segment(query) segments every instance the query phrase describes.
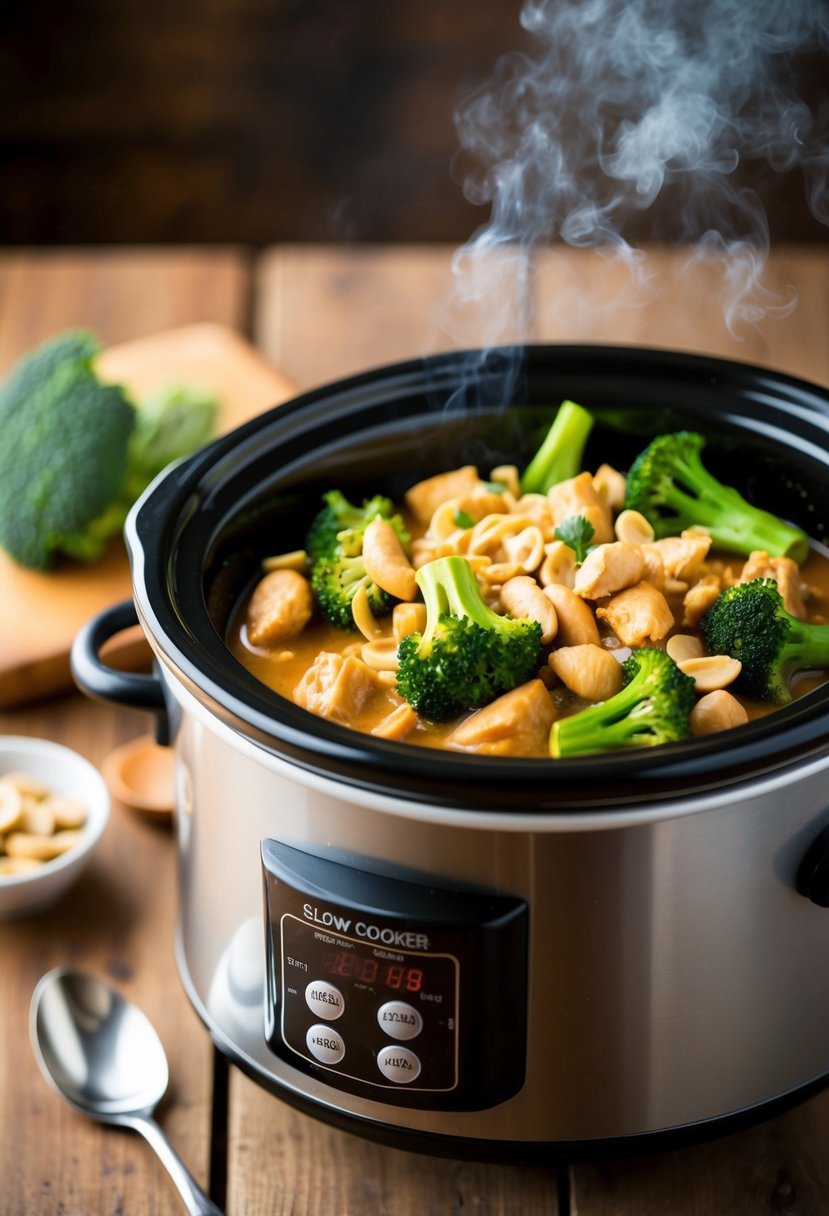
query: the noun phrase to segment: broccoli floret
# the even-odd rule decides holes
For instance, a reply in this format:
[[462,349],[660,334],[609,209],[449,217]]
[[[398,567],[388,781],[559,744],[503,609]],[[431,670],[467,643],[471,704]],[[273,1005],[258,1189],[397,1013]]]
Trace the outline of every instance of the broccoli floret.
[[712,653],[727,654],[741,662],[742,668],[734,686],[759,701],[783,705],[791,700],[789,681],[798,671],[829,669],[829,626],[813,625],[800,621],[786,611],[774,579],[760,578],[728,588],[722,592],[702,620],[700,626]]
[[546,437],[520,479],[523,492],[546,493],[552,486],[575,476],[579,473],[586,442],[594,422],[592,415],[582,407],[569,400],[562,403]]
[[408,546],[409,536],[400,514],[395,514],[391,499],[377,494],[358,507],[354,505],[337,489],[323,495],[324,506],[311,523],[306,539],[306,549],[311,565],[311,582],[320,610],[329,622],[344,630],[354,630],[353,599],[361,587],[365,588],[370,609],[375,616],[386,615],[391,609],[394,599],[368,576],[362,556],[363,537],[369,523],[380,516],[394,528],[404,547]]
[[59,553],[85,558],[99,556],[105,542],[98,534],[101,520],[121,491],[127,467],[127,443],[134,424],[134,409],[119,386],[100,384],[91,365],[100,347],[91,334],[76,332],[62,336],[32,352],[18,363],[0,389],[0,543],[17,563],[37,569],[49,569]]
[[499,615],[486,604],[468,559],[451,555],[431,561],[417,570],[416,579],[426,603],[427,617],[424,633],[413,633],[403,638],[398,648],[397,690],[411,706],[427,719],[436,722],[448,721],[465,711],[481,707],[533,677],[539,665],[541,646],[541,628],[538,622]]
[[395,529],[404,545],[408,544],[409,538],[400,516],[395,514],[393,504],[390,499],[382,495],[377,495],[363,502],[362,506],[355,506],[338,490],[332,490],[323,495],[324,506],[313,519],[307,534],[305,547],[312,562],[323,556],[329,556],[336,551],[338,534],[344,531],[363,532],[369,523],[378,516],[389,521]]
[[137,409],[120,386],[101,383],[93,366],[100,346],[92,334],[74,330],[37,348],[18,363],[0,390],[0,543],[19,564],[48,570],[60,554],[88,562],[100,557],[109,539],[120,531],[132,502],[170,461],[187,454],[211,436],[217,405],[203,393],[179,389],[165,391]]
[[695,701],[695,681],[681,671],[675,662],[662,650],[640,649],[633,652],[622,665],[624,684],[620,692],[608,699],[572,716],[556,721],[553,725],[550,738],[550,753],[555,758],[590,754],[630,747],[647,747],[682,740],[690,734],[689,720]]
[[788,555],[801,562],[808,552],[808,537],[803,531],[787,524],[773,515],[751,505],[733,488],[722,484],[706,470],[701,459],[705,438],[695,432],[683,431],[657,437],[634,461],[628,473],[625,507],[642,513],[652,526],[657,537],[674,536],[686,528],[701,526],[708,531],[715,546],[746,555],[757,549],[775,556]]
[[128,445],[128,473],[124,494],[130,505],[168,464],[187,456],[209,441],[215,432],[219,402],[211,392],[197,386],[172,384],[141,400]]
[[362,554],[363,529],[340,531],[333,551],[314,562],[311,569],[311,582],[317,603],[323,615],[330,623],[343,630],[355,630],[356,626],[353,617],[353,600],[360,588],[365,588],[369,607],[374,616],[387,615],[393,604],[393,597],[375,583],[367,573]]

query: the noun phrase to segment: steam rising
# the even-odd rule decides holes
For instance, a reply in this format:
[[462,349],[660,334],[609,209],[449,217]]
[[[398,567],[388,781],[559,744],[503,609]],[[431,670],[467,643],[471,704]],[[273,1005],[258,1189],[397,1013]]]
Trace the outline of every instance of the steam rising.
[[537,42],[537,55],[508,54],[499,61],[492,79],[465,100],[456,117],[462,152],[480,166],[464,183],[469,200],[491,206],[490,219],[455,256],[455,293],[442,324],[466,345],[464,325],[474,324],[477,340],[492,345],[528,338],[531,331],[533,252],[543,245],[594,247],[622,262],[637,285],[647,281],[647,261],[625,233],[637,213],[654,209],[653,237],[689,246],[689,260],[718,266],[724,287],[726,323],[732,333],[769,315],[786,315],[796,301],[777,297],[761,283],[769,248],[768,224],[760,195],[740,184],[735,173],[741,161],[759,162],[775,173],[802,170],[810,209],[818,220],[829,224],[829,98],[825,94],[815,113],[798,94],[794,57],[829,48],[829,3],[817,0],[525,0],[520,20]]

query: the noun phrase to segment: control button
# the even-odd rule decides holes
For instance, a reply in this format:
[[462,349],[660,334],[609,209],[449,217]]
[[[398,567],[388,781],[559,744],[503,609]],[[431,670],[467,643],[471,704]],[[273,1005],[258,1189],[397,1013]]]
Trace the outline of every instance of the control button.
[[328,1021],[333,1021],[339,1018],[344,1011],[344,1000],[343,995],[337,987],[326,981],[313,981],[305,988],[305,998],[307,1006],[315,1015]]
[[329,1065],[338,1064],[343,1058],[345,1054],[345,1042],[339,1033],[328,1025],[317,1024],[310,1027],[306,1035],[306,1044],[310,1052],[319,1062]]
[[400,1041],[414,1039],[421,1031],[423,1027],[423,1020],[419,1011],[408,1003],[394,1000],[384,1003],[377,1011],[377,1021],[383,1031],[390,1037]]
[[412,1050],[405,1047],[389,1046],[380,1050],[377,1056],[377,1064],[379,1069],[387,1079],[397,1084],[404,1084],[411,1083],[419,1076],[421,1069],[420,1060]]

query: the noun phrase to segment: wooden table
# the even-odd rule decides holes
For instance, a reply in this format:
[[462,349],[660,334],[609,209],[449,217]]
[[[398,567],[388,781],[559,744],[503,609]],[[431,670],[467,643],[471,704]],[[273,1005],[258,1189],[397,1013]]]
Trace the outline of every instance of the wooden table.
[[[116,805],[103,844],[79,885],[50,913],[0,926],[0,1212],[9,1214],[176,1213],[181,1210],[166,1177],[138,1137],[99,1129],[68,1109],[42,1082],[27,1042],[27,1009],[39,975],[59,963],[72,962],[109,977],[153,1018],[171,1058],[173,1085],[158,1117],[193,1171],[234,1216],[276,1213],[297,1216],[421,1216],[465,1211],[497,1216],[749,1216],[777,1213],[819,1216],[829,1212],[829,1092],[771,1121],[726,1139],[632,1161],[543,1169],[435,1160],[373,1145],[299,1115],[214,1059],[208,1035],[187,1002],[176,974],[172,948],[176,908],[174,843],[169,832]],[[433,322],[450,285],[449,250],[441,248],[338,249],[288,247],[255,256],[239,249],[0,253],[0,370],[31,344],[69,325],[91,325],[108,344],[200,319],[227,323],[246,333],[301,388],[365,367],[452,344]],[[533,287],[535,338],[635,342],[704,351],[761,362],[829,385],[829,256],[803,248],[779,254],[770,262],[769,284],[801,293],[795,313],[733,339],[723,323],[716,278],[708,271],[675,278],[686,259],[657,250],[650,255],[651,297],[629,290],[620,268],[591,253],[547,258]],[[147,730],[145,718],[70,695],[0,715],[0,732],[36,735],[63,741],[99,764],[113,746]],[[474,340],[475,316],[455,320],[463,341]]]

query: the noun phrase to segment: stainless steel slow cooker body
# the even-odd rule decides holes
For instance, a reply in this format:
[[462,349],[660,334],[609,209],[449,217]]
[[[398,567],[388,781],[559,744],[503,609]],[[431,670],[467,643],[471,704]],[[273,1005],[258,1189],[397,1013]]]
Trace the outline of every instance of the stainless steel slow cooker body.
[[[654,750],[551,763],[435,753],[358,735],[287,704],[245,672],[223,646],[228,617],[265,554],[299,545],[321,490],[337,485],[355,497],[381,489],[394,497],[420,477],[470,461],[483,468],[527,460],[560,400],[572,396],[597,414],[585,465],[606,459],[623,468],[653,433],[689,425],[708,434],[707,463],[748,496],[824,539],[829,493],[829,394],[813,386],[742,364],[623,348],[532,347],[487,355],[464,353],[384,369],[310,393],[243,428],[162,478],[133,510],[127,529],[137,612],[158,658],[158,678],[106,676],[94,659],[104,634],[126,618],[99,620],[75,646],[75,673],[90,691],[160,711],[176,751],[181,890],[180,968],[188,993],[221,1049],[273,1092],[359,1131],[438,1151],[477,1153],[627,1139],[714,1124],[792,1096],[829,1073],[829,889],[827,693],[819,689],[778,713],[730,734]],[[334,1050],[356,1061],[358,1048],[337,1032],[317,1036],[324,1054],[311,1057],[286,1025],[284,1005],[333,1030],[318,962],[345,949],[364,968],[366,951],[400,960],[400,975],[443,974],[447,984],[403,1001],[440,1042],[447,1072],[429,1088],[388,1072],[356,1080]],[[334,989],[362,1009],[395,1008],[402,994],[335,979]],[[416,1058],[420,1042],[395,1039],[364,1066]]]

